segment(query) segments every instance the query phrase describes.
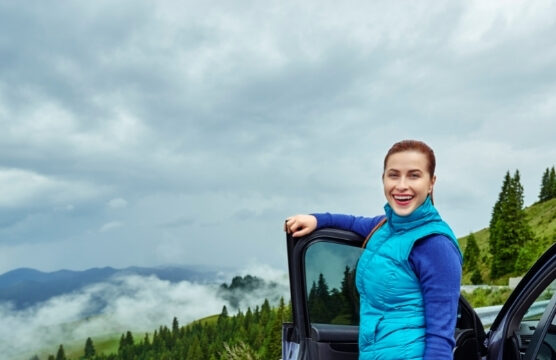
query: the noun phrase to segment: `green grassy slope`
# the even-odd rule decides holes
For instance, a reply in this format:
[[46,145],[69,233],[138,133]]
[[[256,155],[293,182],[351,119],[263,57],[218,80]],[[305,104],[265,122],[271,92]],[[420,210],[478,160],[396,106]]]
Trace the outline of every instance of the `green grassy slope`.
[[[556,242],[556,198],[545,202],[533,204],[525,209],[526,216],[532,231],[535,235],[535,248],[539,255]],[[490,269],[492,256],[489,251],[489,229],[485,228],[473,233],[480,251],[480,257],[478,264],[482,278],[489,283],[490,275]],[[458,239],[460,246],[463,252],[467,243],[468,236]],[[470,284],[471,272],[463,273],[463,284]],[[494,284],[507,284],[508,276],[491,281]]]

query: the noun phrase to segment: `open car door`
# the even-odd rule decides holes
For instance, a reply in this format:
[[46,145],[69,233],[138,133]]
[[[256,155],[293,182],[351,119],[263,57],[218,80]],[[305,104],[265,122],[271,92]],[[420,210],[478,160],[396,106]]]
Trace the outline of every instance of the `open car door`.
[[283,360],[341,360],[358,359],[358,328],[359,318],[358,300],[354,283],[355,267],[362,251],[361,246],[364,239],[358,235],[353,233],[334,229],[322,229],[302,238],[294,238],[288,235],[287,242],[293,323],[283,325]]
[[509,297],[494,321],[487,335],[486,345],[488,349],[488,360],[531,360],[535,359],[542,360],[556,360],[556,323],[555,319],[556,305],[556,243],[537,260]]
[[[303,238],[294,238],[288,235],[287,242],[293,323],[283,324],[283,360],[321,360],[358,359],[359,300],[355,285],[355,271],[362,249],[363,238],[355,233],[334,229],[320,229]],[[469,360],[481,359],[486,353],[484,342],[486,336],[479,317],[465,299],[460,298],[457,323],[455,332],[456,346],[454,350],[454,360],[464,359]]]

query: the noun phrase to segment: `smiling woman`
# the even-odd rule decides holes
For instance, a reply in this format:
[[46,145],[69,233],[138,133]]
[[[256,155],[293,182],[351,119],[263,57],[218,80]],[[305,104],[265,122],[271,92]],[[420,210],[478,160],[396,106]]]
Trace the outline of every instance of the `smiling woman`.
[[387,202],[385,206],[385,216],[367,217],[327,213],[292,216],[286,220],[285,231],[295,237],[304,236],[319,228],[330,227],[352,231],[368,238],[357,264],[355,283],[360,296],[359,359],[450,359],[455,344],[453,335],[456,323],[461,273],[462,258],[456,238],[449,226],[443,221],[433,204],[432,194],[436,178],[434,174],[436,164],[433,150],[423,142],[412,140],[405,140],[392,145],[384,160],[383,179],[384,192]]

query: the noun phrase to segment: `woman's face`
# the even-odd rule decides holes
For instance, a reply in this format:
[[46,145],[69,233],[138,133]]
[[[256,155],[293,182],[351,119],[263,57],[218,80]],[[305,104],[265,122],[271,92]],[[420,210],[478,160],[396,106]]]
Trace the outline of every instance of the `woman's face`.
[[426,157],[423,153],[416,151],[404,151],[390,155],[386,163],[386,167],[383,176],[384,193],[387,201],[397,215],[402,216],[406,216],[410,214],[425,201],[427,195],[432,192],[436,177],[431,177],[427,169],[428,161]]

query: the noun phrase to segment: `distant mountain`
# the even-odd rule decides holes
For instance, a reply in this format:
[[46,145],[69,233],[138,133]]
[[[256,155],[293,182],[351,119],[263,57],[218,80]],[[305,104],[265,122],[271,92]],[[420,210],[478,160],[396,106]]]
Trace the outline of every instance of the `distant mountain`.
[[216,280],[216,272],[208,270],[204,271],[198,271],[183,267],[161,267],[157,268],[131,267],[120,269],[109,267],[95,268],[82,271],[61,270],[53,272],[43,272],[28,268],[19,268],[0,275],[0,302],[11,302],[17,310],[23,309],[56,296],[75,291],[92,284],[108,281],[111,277],[126,275],[153,276],[173,283],[187,280],[193,282],[207,282]]

